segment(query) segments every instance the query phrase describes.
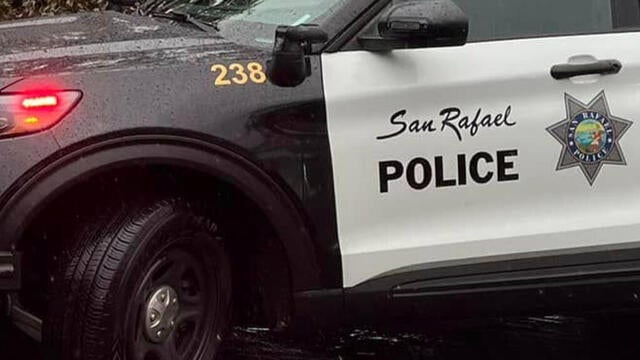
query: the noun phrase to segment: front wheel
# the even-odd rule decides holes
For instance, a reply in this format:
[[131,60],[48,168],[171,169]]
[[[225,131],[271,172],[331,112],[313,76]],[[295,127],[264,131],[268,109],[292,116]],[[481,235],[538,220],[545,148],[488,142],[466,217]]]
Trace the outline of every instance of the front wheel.
[[196,213],[187,202],[180,200],[163,200],[144,205],[131,206],[119,204],[103,210],[90,221],[77,227],[72,233],[75,246],[63,256],[63,262],[52,283],[50,304],[45,322],[45,344],[60,360],[78,359],[89,360],[113,359],[134,360],[211,360],[217,355],[222,336],[228,325],[231,299],[231,278],[229,261],[218,224],[207,217]]

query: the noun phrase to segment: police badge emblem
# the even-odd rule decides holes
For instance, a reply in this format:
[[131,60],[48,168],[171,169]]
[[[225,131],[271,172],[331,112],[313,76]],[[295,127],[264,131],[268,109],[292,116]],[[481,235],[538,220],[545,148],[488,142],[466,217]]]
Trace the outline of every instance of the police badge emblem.
[[611,115],[605,95],[602,90],[587,106],[572,96],[565,94],[565,102],[567,118],[547,128],[549,133],[562,144],[562,149],[556,170],[562,170],[573,167],[579,167],[591,186],[594,182],[604,164],[626,165],[626,161],[619,143],[620,139],[631,126],[632,122]]

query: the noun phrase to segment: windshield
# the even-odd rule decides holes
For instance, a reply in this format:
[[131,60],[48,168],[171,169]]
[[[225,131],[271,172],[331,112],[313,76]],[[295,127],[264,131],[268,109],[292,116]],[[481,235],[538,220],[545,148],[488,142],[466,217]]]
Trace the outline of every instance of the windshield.
[[349,0],[175,0],[171,1],[154,2],[148,10],[155,12],[168,12],[175,11],[188,14],[199,20],[209,24],[216,24],[224,36],[238,42],[250,45],[268,47],[272,46],[276,26],[281,25],[322,24],[323,20],[340,5]]

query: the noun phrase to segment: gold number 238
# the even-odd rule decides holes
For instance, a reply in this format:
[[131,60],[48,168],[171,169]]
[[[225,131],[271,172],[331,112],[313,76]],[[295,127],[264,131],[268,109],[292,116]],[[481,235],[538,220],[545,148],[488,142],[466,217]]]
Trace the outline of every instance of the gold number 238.
[[[216,64],[211,67],[211,73],[218,73],[215,82],[215,86],[226,86],[234,84],[241,85],[245,85],[250,81],[257,84],[262,84],[266,82],[267,78],[264,72],[263,65],[257,62],[251,62],[246,65],[246,69],[242,64],[236,63],[231,64],[228,66],[221,64]],[[234,74],[229,78],[228,76],[230,71]]]

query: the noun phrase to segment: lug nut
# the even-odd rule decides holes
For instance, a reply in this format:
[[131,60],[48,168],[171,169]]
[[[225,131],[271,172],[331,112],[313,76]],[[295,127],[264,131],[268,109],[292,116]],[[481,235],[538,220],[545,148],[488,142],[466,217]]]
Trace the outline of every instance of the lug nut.
[[176,291],[171,286],[162,286],[153,292],[151,296],[147,300],[145,313],[141,316],[146,316],[145,327],[145,334],[148,340],[155,343],[159,343],[164,341],[178,325],[175,320],[175,316],[178,311],[179,301]]

